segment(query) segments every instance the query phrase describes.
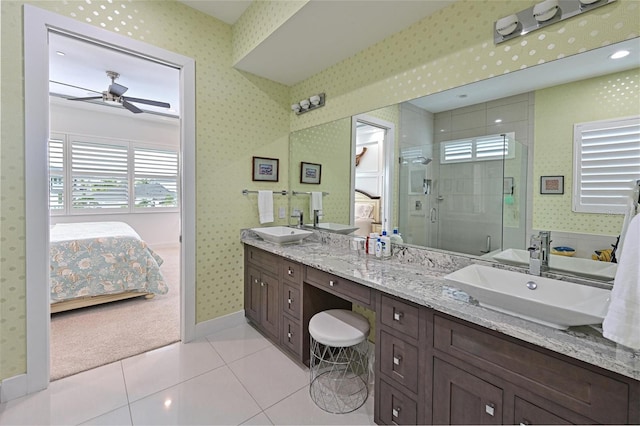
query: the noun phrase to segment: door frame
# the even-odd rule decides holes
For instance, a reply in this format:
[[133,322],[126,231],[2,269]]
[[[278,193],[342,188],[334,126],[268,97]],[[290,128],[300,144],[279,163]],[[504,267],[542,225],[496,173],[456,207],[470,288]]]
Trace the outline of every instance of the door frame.
[[360,122],[386,130],[383,144],[384,168],[384,174],[382,200],[382,218],[381,216],[382,229],[390,233],[394,225],[393,218],[393,194],[395,175],[395,134],[396,124],[367,114],[360,114],[352,117],[351,154],[352,163],[351,168],[350,214],[350,219],[352,222],[354,215],[355,193],[355,159],[356,151],[357,123]]
[[47,142],[49,138],[49,82],[48,35],[50,31],[61,32],[133,54],[169,64],[180,70],[181,164],[181,256],[181,285],[180,330],[182,342],[187,342],[195,338],[195,158],[195,61],[191,58],[26,4],[24,8],[24,30],[25,158],[26,306],[26,382],[22,389],[26,394],[47,388],[50,378],[49,366],[50,356],[50,304],[48,288],[41,285],[49,281],[49,230]]

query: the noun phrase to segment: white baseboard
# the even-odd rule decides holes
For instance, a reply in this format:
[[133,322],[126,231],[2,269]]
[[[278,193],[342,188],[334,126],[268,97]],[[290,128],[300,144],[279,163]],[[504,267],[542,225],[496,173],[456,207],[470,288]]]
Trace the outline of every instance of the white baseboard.
[[244,309],[236,312],[210,320],[195,324],[195,339],[199,339],[222,330],[240,325],[247,322],[244,315]]
[[23,396],[27,394],[27,376],[25,373],[2,380],[0,387],[0,404]]

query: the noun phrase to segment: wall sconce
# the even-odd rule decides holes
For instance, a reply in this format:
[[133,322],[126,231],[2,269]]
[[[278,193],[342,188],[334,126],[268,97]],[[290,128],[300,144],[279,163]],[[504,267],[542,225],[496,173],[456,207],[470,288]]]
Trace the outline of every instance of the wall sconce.
[[494,23],[494,43],[497,44],[545,27],[546,26],[578,15],[592,10],[616,1],[616,0],[544,0],[529,8],[512,15],[507,16],[499,19]]
[[307,112],[321,107],[325,105],[325,94],[321,93],[302,100],[297,103],[291,105],[292,111],[299,115]]

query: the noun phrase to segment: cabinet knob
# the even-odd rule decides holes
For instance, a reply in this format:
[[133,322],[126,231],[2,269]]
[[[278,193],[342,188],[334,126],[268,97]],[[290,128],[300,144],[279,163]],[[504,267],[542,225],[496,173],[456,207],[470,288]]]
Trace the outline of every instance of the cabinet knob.
[[492,403],[485,405],[485,411],[488,415],[493,416],[494,416],[495,410],[495,405]]
[[288,331],[287,336],[290,341],[291,337],[292,339],[293,333],[289,332]]
[[525,426],[533,424],[527,419],[524,419],[524,418],[519,422],[520,426]]
[[394,356],[393,359],[393,363],[396,365],[400,365],[400,364],[402,360],[402,356]]
[[293,271],[289,266],[288,268],[288,274],[289,276],[293,275]]
[[335,285],[335,282],[332,280],[329,281],[329,286],[332,287]]
[[290,307],[293,302],[293,299],[292,298],[288,298],[288,304]]
[[256,278],[254,281],[256,284],[260,281]]
[[399,408],[401,407],[397,407],[392,409],[392,415],[394,418],[398,418],[400,414],[401,409]]
[[260,282],[260,285],[263,287],[266,285],[265,282]]
[[403,315],[403,313],[401,312],[394,312],[393,316],[393,320],[396,321],[400,321],[402,319]]

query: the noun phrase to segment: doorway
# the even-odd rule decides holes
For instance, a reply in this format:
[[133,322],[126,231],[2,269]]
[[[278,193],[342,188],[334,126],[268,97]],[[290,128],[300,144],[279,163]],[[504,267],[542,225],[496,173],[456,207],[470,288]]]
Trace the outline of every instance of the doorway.
[[24,5],[25,119],[25,164],[27,273],[26,278],[27,330],[27,372],[24,376],[24,392],[29,393],[46,388],[49,382],[49,341],[50,302],[48,289],[40,284],[49,281],[49,218],[47,202],[48,184],[47,172],[48,168],[47,143],[49,136],[49,79],[48,36],[52,29],[103,45],[113,49],[149,58],[169,64],[180,70],[181,115],[180,141],[182,178],[181,189],[180,237],[181,241],[180,255],[181,273],[180,330],[181,340],[186,343],[195,337],[195,64],[193,59],[40,9],[30,5]]

